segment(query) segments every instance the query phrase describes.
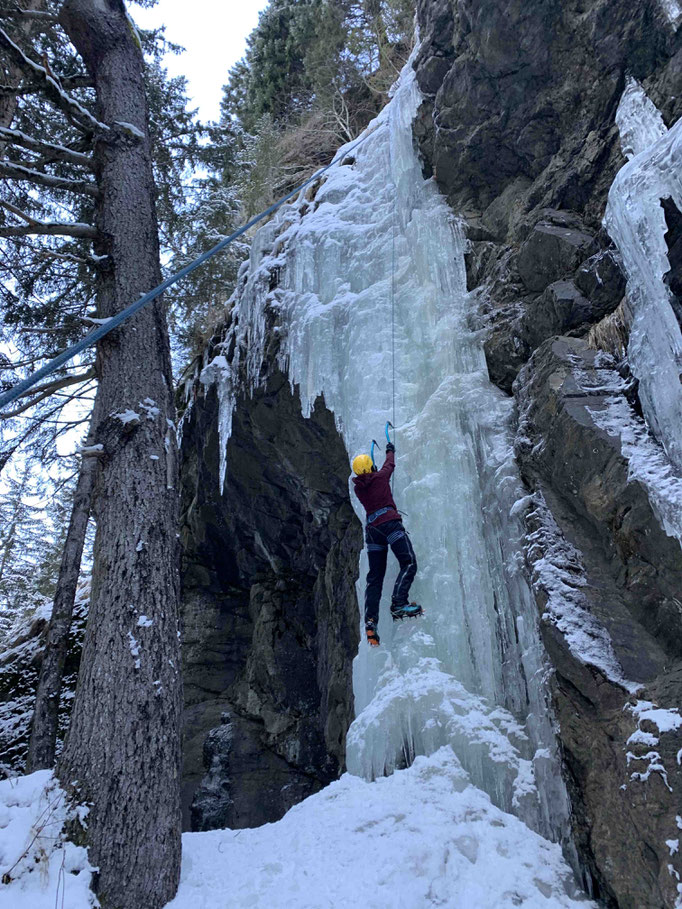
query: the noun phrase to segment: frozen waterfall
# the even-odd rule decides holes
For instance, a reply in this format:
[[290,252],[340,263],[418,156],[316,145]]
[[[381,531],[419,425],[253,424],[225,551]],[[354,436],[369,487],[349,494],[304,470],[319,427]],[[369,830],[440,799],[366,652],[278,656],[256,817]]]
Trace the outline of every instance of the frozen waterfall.
[[[341,149],[336,165],[319,184],[282,210],[255,236],[250,259],[240,275],[232,326],[223,347],[232,357],[216,356],[201,373],[204,383],[217,383],[220,398],[223,457],[240,382],[258,385],[267,338],[278,333],[280,365],[299,388],[306,415],[320,394],[334,415],[350,457],[368,451],[372,438],[381,439],[385,420],[393,420],[392,379],[392,327],[395,331],[397,458],[394,492],[417,553],[420,568],[412,593],[427,611],[424,619],[392,626],[386,603],[394,575],[387,574],[379,629],[383,645],[376,653],[363,645],[355,665],[356,718],[348,737],[348,768],[370,780],[449,745],[474,784],[488,793],[498,806],[519,815],[543,835],[566,840],[568,806],[558,766],[545,685],[546,669],[537,631],[536,611],[521,567],[521,528],[515,506],[523,494],[512,453],[510,435],[511,402],[489,382],[474,302],[466,293],[464,233],[432,181],[425,181],[413,145],[411,124],[422,98],[409,62],[390,103],[368,129],[368,137],[352,156]],[[366,568],[364,555],[358,590],[361,604]]]

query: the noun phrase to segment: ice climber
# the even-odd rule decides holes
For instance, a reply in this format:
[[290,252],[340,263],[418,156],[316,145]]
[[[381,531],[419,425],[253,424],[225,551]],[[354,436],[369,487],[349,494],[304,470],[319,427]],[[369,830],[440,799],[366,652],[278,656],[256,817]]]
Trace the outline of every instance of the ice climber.
[[366,583],[365,606],[365,625],[367,640],[371,646],[379,646],[380,641],[377,631],[381,595],[387,562],[387,553],[390,546],[399,563],[400,569],[392,594],[391,613],[394,620],[422,615],[422,607],[408,601],[409,590],[417,571],[417,561],[410,539],[404,527],[392,495],[390,479],[395,467],[394,444],[389,442],[386,448],[386,459],[380,470],[376,469],[369,455],[361,454],[354,458],[352,468],[356,476],[352,479],[356,494],[367,512],[366,533],[369,567]]

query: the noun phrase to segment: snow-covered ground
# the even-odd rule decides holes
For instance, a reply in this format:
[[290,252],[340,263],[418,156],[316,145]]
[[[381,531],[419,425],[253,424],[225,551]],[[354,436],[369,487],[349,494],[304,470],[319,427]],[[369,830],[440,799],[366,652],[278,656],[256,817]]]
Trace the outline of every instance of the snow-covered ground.
[[0,909],[88,909],[96,904],[89,888],[92,870],[88,862],[86,850],[71,843],[62,843],[61,834],[66,814],[64,793],[57,785],[50,771],[42,770],[27,776],[7,779],[0,782]]
[[[520,906],[529,909],[554,909],[591,904],[578,895],[559,847],[545,840],[512,815],[500,811],[480,789],[473,787],[451,749],[447,745],[428,758],[418,756],[411,767],[371,783],[350,774],[290,810],[281,821],[253,829],[184,834],[182,876],[179,893],[166,909],[327,909],[356,909],[416,909],[435,906],[453,909],[500,909]],[[94,904],[89,890],[90,870],[84,849],[69,844],[63,846],[58,837],[64,815],[61,794],[46,770],[0,783],[0,875],[10,872],[12,882],[0,886],[0,909],[90,909]]]
[[472,786],[451,749],[445,746],[429,758],[421,756],[407,769],[370,783],[350,774],[290,810],[281,821],[254,829],[237,831],[227,830],[185,835],[182,878],[179,893],[167,909],[213,909],[220,907],[293,907],[300,909],[374,907],[378,909],[412,909],[435,906],[463,909],[498,909],[515,906],[551,908],[575,906],[579,901],[566,893],[575,885],[558,847],[534,833],[518,819],[495,808],[483,791]]

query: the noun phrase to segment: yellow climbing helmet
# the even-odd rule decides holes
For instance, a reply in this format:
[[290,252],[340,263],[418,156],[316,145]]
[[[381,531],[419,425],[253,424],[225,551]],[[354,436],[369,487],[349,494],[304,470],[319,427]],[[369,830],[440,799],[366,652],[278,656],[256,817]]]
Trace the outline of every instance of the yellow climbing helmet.
[[360,454],[353,459],[352,468],[355,474],[359,476],[370,473],[372,470],[373,464],[369,455],[365,454]]

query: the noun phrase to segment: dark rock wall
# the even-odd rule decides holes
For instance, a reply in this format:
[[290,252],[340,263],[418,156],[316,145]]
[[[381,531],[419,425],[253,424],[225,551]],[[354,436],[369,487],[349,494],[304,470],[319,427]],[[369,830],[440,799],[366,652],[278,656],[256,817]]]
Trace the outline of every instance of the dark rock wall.
[[[578,282],[578,266],[611,246],[601,227],[608,190],[623,161],[614,117],[628,74],[640,80],[670,126],[682,113],[682,30],[675,36],[658,0],[630,4],[622,0],[510,0],[418,0],[418,16],[423,42],[416,64],[418,80],[425,97],[415,128],[427,175],[433,175],[455,210],[467,218],[471,247],[468,255],[469,287],[489,286],[482,305],[491,329],[486,346],[491,376],[506,391],[536,345],[553,334],[576,331],[616,308],[623,290],[615,274],[600,299]],[[547,313],[540,323],[533,317],[539,312]]]
[[[639,80],[670,126],[682,113],[682,28],[675,35],[658,0],[535,0],[417,0],[422,45],[414,67],[425,99],[414,127],[426,177],[433,175],[455,211],[465,217],[468,235],[467,276],[487,332],[486,353],[491,380],[517,398],[520,424],[516,456],[533,497],[527,516],[527,559],[533,577],[544,640],[554,667],[554,700],[574,810],[573,825],[588,883],[607,905],[641,909],[674,907],[682,863],[665,842],[678,839],[682,781],[677,754],[682,745],[682,730],[660,732],[650,721],[639,722],[631,708],[639,697],[673,709],[682,702],[682,557],[679,542],[665,533],[644,485],[636,479],[616,437],[605,432],[593,415],[617,406],[633,434],[647,434],[626,356],[630,312],[618,255],[601,226],[611,182],[623,163],[615,114],[628,74]],[[605,629],[624,677],[643,686],[635,697],[609,673],[579,658],[567,623],[554,616],[547,577],[561,579],[563,599],[575,601]],[[680,319],[681,216],[670,200],[662,200],[668,227],[671,305]],[[659,760],[663,770],[646,770]]]
[[281,374],[275,371],[263,389],[238,401],[227,451],[227,474],[222,496],[219,487],[219,448],[216,388],[196,399],[183,425],[183,669],[185,694],[183,802],[186,826],[194,830],[255,826],[279,819],[289,807],[338,777],[344,767],[346,731],[353,717],[352,660],[357,651],[359,620],[355,586],[362,535],[348,498],[348,461],[344,446],[321,398],[309,420],[302,417],[299,399]]

